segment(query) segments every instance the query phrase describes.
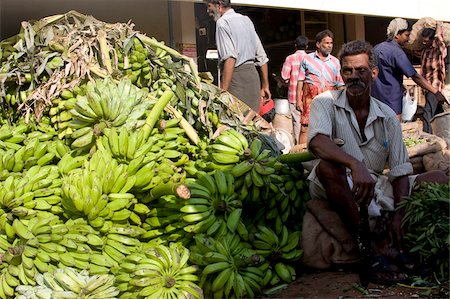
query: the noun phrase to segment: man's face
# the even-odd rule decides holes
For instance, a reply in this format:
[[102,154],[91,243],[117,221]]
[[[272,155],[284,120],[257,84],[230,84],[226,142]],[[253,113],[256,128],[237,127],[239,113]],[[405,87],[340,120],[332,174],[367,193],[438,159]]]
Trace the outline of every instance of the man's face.
[[316,46],[318,50],[323,54],[321,55],[327,56],[332,52],[333,46],[333,40],[331,37],[327,36],[320,40],[322,41],[316,43]]
[[342,59],[342,63],[341,70],[342,77],[346,85],[347,94],[354,96],[360,96],[367,92],[369,95],[371,83],[376,77],[378,73],[378,69],[374,68],[372,71],[369,66],[369,59],[368,55],[364,53],[351,56],[347,56]]
[[422,40],[422,44],[423,46],[428,47],[430,44],[431,46],[432,40],[429,38],[431,37],[426,37],[422,36],[421,39]]
[[410,31],[405,31],[400,34],[398,34],[395,36],[398,44],[401,45],[403,45],[409,41],[410,37]]
[[217,21],[221,16],[220,8],[220,4],[207,3],[207,12],[209,16],[213,17],[214,21]]

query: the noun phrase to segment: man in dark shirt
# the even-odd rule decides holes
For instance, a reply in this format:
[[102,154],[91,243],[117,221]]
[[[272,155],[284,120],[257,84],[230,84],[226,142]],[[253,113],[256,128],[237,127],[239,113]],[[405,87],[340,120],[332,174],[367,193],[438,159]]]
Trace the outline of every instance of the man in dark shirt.
[[379,73],[377,78],[374,82],[372,88],[371,95],[389,106],[396,113],[399,120],[401,119],[402,107],[402,100],[404,91],[403,84],[403,76],[409,77],[419,86],[435,95],[438,101],[445,101],[444,97],[438,89],[434,87],[422,76],[418,74],[407,57],[401,46],[408,42],[411,29],[407,21],[400,18],[396,18],[391,21],[387,29],[388,40],[375,46],[374,51],[377,57]]

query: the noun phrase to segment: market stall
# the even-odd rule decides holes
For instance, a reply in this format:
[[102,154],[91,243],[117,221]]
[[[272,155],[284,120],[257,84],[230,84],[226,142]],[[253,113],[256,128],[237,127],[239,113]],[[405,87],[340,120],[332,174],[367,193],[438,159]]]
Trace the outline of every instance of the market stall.
[[304,170],[300,162],[311,159],[311,154],[282,155],[271,134],[271,126],[228,93],[201,79],[192,60],[160,42],[135,30],[130,23],[106,23],[71,10],[65,14],[50,16],[37,21],[22,21],[20,33],[0,42],[0,257],[0,298],[34,298],[201,298],[220,297],[253,298],[262,293],[273,294],[291,283],[302,269],[300,242],[303,216],[309,196]]

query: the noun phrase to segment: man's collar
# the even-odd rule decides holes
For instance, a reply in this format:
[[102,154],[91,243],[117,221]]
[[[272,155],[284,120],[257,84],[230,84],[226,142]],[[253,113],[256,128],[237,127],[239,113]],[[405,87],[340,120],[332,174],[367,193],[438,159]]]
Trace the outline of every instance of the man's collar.
[[400,48],[403,48],[401,46],[396,40],[392,39],[388,39],[387,41],[393,44],[394,45],[395,45]]
[[[317,49],[314,53],[315,57],[319,59],[323,59],[322,58],[319,54],[319,52]],[[325,59],[326,60],[330,59],[331,54],[330,54],[326,56]]]
[[235,12],[233,8],[229,8],[229,10],[228,8],[222,16],[227,15],[225,14],[230,14],[235,13]]
[[[370,120],[373,116],[374,118],[381,117],[383,118],[387,116],[383,113],[383,112],[379,107],[377,100],[371,96],[370,97],[370,107],[368,120]],[[335,105],[348,111],[351,111],[352,109],[349,105],[349,104],[346,93],[346,89],[343,89],[342,91],[334,102]]]

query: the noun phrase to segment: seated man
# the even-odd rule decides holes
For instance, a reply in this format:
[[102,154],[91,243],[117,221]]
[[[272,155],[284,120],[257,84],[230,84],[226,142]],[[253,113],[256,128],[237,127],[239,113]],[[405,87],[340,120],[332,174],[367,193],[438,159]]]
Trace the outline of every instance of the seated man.
[[[378,72],[372,46],[365,41],[351,41],[343,46],[339,54],[342,75],[346,88],[339,91],[328,91],[316,97],[311,106],[310,123],[308,138],[308,148],[321,160],[309,175],[311,198],[316,199],[324,199],[338,215],[356,244],[360,245],[362,240],[375,235],[365,230],[361,230],[361,224],[368,221],[365,211],[374,216],[380,215],[380,209],[391,210],[383,224],[386,238],[379,238],[368,242],[372,257],[365,260],[367,269],[371,270],[369,279],[374,280],[396,281],[406,278],[399,270],[411,268],[415,265],[408,261],[402,247],[403,232],[401,227],[402,211],[394,209],[403,197],[408,196],[414,183],[425,181],[443,183],[448,183],[448,177],[442,172],[437,171],[410,177],[413,171],[402,137],[401,125],[393,111],[386,105],[370,96],[371,85]],[[391,198],[386,201],[386,194],[379,194],[380,180],[384,180],[386,189],[391,189]],[[344,144],[340,148],[332,141],[338,139],[344,140]],[[386,164],[389,169],[386,177],[382,175]],[[379,202],[382,197],[384,202]]]

